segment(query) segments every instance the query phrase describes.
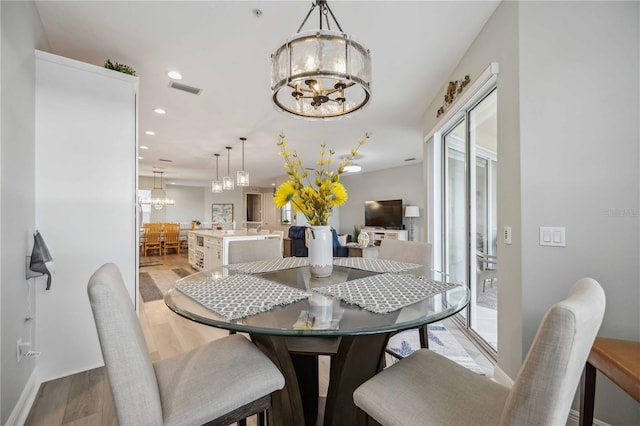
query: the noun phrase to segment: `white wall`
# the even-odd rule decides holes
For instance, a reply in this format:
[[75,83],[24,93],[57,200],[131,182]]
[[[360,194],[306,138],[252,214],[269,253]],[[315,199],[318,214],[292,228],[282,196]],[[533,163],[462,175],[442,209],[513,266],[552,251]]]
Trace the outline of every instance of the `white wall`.
[[[151,206],[151,222],[173,222],[177,223],[190,224],[192,220],[198,219],[202,222],[202,212],[205,195],[203,194],[207,188],[203,187],[187,186],[167,184],[170,179],[163,179],[163,186],[169,199],[175,200],[175,205],[166,206],[160,210],[156,210]],[[138,188],[142,190],[152,190],[154,187],[154,177],[138,176]],[[156,186],[160,188],[160,179],[156,177]]]
[[[0,423],[5,424],[24,390],[31,374],[35,371],[36,359],[25,359],[18,364],[16,358],[16,342],[18,338],[29,339],[29,323],[25,323],[25,317],[36,313],[33,292],[34,285],[42,286],[42,279],[25,280],[25,261],[32,248],[35,222],[35,64],[34,48],[49,49],[34,2],[2,2],[0,4],[1,26],[1,96],[0,209],[1,224],[0,231],[0,323],[1,327],[0,356],[0,405],[1,409]],[[30,287],[32,292],[31,304],[26,296]]]
[[[522,234],[523,344],[529,346],[547,306],[565,295],[569,284],[583,276],[593,277],[601,283],[607,296],[607,308],[600,335],[612,337],[640,340],[640,275],[638,271],[640,218],[639,175],[640,76],[639,55],[640,31],[639,2],[523,2],[520,7],[520,62]],[[622,392],[599,377],[595,416],[611,424],[640,424],[640,406]],[[567,226],[567,247],[563,249],[539,247],[538,227],[542,225]]]
[[[640,257],[639,171],[640,39],[640,2],[503,2],[450,76],[451,81],[469,73],[472,79],[492,62],[500,62],[498,81],[498,226],[513,226],[513,245],[499,244],[499,367],[514,378],[543,315],[552,303],[565,297],[570,285],[582,276],[590,276],[600,281],[607,295],[607,311],[599,335],[640,340],[640,275],[637,262]],[[640,424],[640,406],[599,374],[596,395],[596,417],[610,424]],[[539,247],[537,238],[540,225],[565,226],[567,230],[567,248]],[[435,111],[442,103],[441,95],[429,106],[424,119],[425,133],[435,122]]]
[[89,278],[103,263],[112,262],[119,266],[133,302],[137,305],[136,184],[137,145],[136,130],[136,95],[138,78],[49,54],[37,53],[36,69],[36,223],[47,242],[57,269],[49,292],[39,285],[36,292],[36,333],[42,355],[39,359],[39,374],[44,381],[101,366],[103,362],[86,290]]
[[[419,206],[421,217],[414,221],[416,230],[415,241],[424,241],[424,223],[425,193],[422,185],[423,179],[423,171],[421,162],[411,165],[387,169],[373,172],[342,175],[341,180],[348,192],[348,200],[344,205],[339,207],[339,227],[338,232],[352,234],[355,225],[360,229],[364,224],[364,207],[365,201],[378,200],[403,199],[403,206],[410,205]],[[409,219],[404,218],[404,224],[408,230]],[[415,143],[422,143],[418,139]]]

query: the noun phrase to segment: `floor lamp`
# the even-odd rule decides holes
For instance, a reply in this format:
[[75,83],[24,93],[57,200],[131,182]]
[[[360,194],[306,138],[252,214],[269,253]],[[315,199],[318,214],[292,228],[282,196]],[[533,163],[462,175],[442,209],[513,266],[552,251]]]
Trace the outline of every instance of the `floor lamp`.
[[406,206],[405,211],[405,217],[409,218],[410,220],[409,235],[409,240],[412,241],[414,240],[414,235],[415,233],[413,219],[414,218],[420,217],[419,211],[419,207],[417,206]]

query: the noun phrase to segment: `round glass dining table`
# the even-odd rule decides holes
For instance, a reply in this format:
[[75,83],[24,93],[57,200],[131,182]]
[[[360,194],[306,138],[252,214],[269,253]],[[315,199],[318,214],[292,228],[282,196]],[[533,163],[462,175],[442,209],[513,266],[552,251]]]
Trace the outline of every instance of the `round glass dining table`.
[[[469,303],[470,295],[469,289],[460,285],[452,286],[409,305],[385,314],[375,313],[331,296],[318,293],[312,289],[360,279],[379,274],[375,272],[334,265],[332,276],[325,278],[312,278],[307,266],[257,274],[255,276],[301,290],[311,295],[307,298],[239,319],[230,320],[218,314],[179,290],[180,285],[221,279],[239,273],[224,266],[212,270],[199,272],[180,279],[167,293],[164,299],[167,306],[176,313],[196,322],[232,331],[248,333],[252,340],[280,369],[285,377],[285,388],[274,395],[272,415],[275,424],[294,425],[315,425],[318,412],[318,355],[331,355],[329,386],[323,415],[324,425],[352,425],[356,423],[357,409],[353,402],[352,393],[358,386],[378,372],[384,364],[385,350],[389,337],[398,332],[419,327],[451,316],[463,309]],[[433,273],[430,269],[421,267],[404,272],[408,274],[431,277]]]

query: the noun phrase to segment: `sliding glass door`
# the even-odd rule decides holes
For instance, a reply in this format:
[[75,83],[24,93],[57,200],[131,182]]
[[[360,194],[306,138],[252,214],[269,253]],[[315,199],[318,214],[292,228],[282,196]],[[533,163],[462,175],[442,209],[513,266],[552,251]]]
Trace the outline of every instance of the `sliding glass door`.
[[497,195],[496,186],[497,164],[497,133],[496,108],[497,92],[495,88],[482,98],[458,114],[458,120],[442,131],[442,174],[441,178],[442,186],[442,240],[441,248],[442,270],[447,274],[450,281],[460,283],[470,288],[472,297],[470,305],[459,316],[460,321],[492,351],[497,351],[497,269],[498,265],[497,240]]

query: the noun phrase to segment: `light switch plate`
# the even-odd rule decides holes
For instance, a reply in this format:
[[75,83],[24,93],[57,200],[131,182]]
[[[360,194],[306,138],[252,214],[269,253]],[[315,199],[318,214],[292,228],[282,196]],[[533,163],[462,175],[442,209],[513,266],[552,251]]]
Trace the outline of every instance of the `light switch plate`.
[[539,229],[539,244],[543,246],[566,247],[566,234],[565,227],[555,227],[541,226]]
[[512,244],[512,230],[510,226],[505,226],[504,229],[503,243],[508,245]]

